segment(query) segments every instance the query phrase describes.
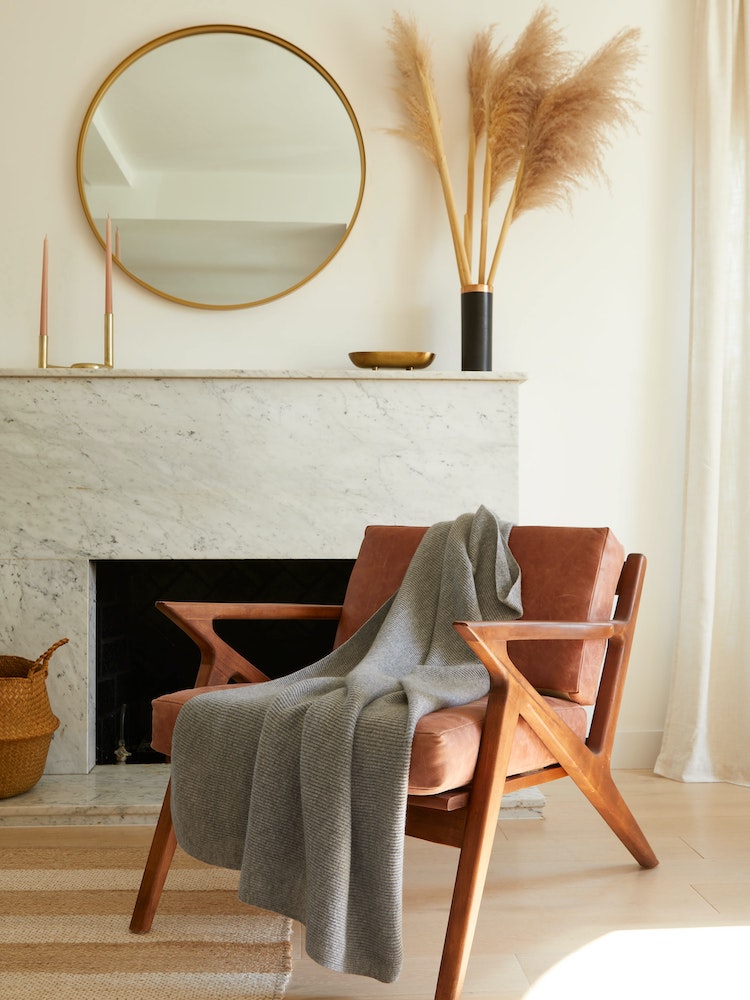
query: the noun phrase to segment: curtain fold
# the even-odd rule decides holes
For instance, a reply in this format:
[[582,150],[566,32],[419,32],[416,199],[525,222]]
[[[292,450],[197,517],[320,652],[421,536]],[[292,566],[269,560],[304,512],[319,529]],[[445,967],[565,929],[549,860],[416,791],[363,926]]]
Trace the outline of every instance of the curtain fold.
[[671,692],[663,742],[655,768],[658,774],[685,781],[727,781],[750,786],[750,403],[750,235],[748,166],[750,41],[746,0],[699,0],[696,4],[692,287],[688,422],[680,607]]

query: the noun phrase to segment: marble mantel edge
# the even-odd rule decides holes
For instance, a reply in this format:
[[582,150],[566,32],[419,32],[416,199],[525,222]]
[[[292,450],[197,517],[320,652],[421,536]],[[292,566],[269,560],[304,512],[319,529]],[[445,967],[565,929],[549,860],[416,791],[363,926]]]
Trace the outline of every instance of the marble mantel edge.
[[242,369],[203,370],[181,369],[114,369],[31,368],[27,369],[0,369],[0,378],[42,378],[105,379],[118,378],[141,379],[179,379],[290,380],[375,380],[511,382],[522,383],[527,380],[526,374],[515,372],[434,371],[391,369],[252,370]]

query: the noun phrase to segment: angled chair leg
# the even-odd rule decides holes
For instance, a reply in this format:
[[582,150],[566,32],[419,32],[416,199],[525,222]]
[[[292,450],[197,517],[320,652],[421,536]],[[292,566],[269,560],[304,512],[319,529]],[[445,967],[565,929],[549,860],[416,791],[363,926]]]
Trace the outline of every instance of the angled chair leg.
[[461,996],[496,832],[508,764],[519,714],[519,694],[515,687],[506,688],[501,698],[491,699],[485,720],[485,734],[477,765],[460,854],[435,995],[435,1000],[458,1000]]
[[556,719],[549,719],[547,729],[539,725],[543,718],[538,714],[527,719],[545,744],[555,755],[569,776],[641,866],[648,869],[658,866],[658,860],[636,820],[612,778],[608,755],[601,756],[595,753],[587,746],[571,739],[569,735],[559,736],[560,725]]
[[177,845],[171,813],[171,780],[168,784],[143,875],[139,892],[130,923],[130,932],[138,934],[147,933],[151,928],[153,920]]
[[467,968],[488,868],[497,820],[496,816],[489,821],[479,843],[475,846],[462,848],[460,857],[434,1000],[457,1000],[461,995]]
[[568,735],[559,737],[560,723],[555,719],[548,719],[548,728],[538,724],[544,719],[539,715],[527,717],[530,725],[560,762],[569,776],[641,866],[648,869],[658,866],[658,860],[629,807],[623,798],[612,777],[609,756],[596,754],[587,745],[579,743]]
[[642,867],[648,869],[657,867],[658,860],[640,827],[616,785],[608,768],[602,767],[583,775],[572,769],[568,771],[569,775],[612,830]]

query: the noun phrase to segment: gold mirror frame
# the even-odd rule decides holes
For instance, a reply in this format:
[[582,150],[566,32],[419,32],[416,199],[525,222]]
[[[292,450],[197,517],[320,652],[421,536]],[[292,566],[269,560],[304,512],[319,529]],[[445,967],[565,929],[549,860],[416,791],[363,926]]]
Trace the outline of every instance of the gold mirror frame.
[[[212,24],[183,28],[158,37],[137,49],[127,57],[108,75],[95,94],[84,118],[78,140],[76,159],[77,184],[81,203],[88,223],[100,244],[105,247],[104,218],[100,228],[94,219],[87,196],[84,174],[84,159],[87,139],[94,117],[107,93],[131,66],[143,57],[170,43],[195,36],[225,33],[246,36],[275,45],[303,61],[327,83],[344,108],[356,140],[356,153],[359,159],[359,183],[355,201],[343,233],[331,250],[306,274],[286,287],[247,301],[225,302],[207,302],[185,298],[162,289],[130,270],[116,252],[114,258],[116,265],[135,282],[158,296],[183,305],[206,309],[221,310],[247,308],[277,300],[305,284],[318,274],[336,255],[348,237],[359,213],[363,197],[366,171],[364,144],[360,127],[348,99],[331,75],[312,57],[292,43],[262,30],[241,26],[221,24]],[[113,228],[117,221],[113,216]]]

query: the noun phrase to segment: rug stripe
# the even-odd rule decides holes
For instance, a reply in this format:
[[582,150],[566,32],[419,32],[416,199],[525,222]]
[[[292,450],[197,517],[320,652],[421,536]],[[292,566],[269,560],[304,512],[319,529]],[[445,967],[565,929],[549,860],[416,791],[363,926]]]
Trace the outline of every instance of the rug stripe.
[[[41,869],[0,869],[0,891],[17,891],[21,892],[90,889],[116,890],[121,889],[138,889],[143,871],[136,869],[97,869],[81,870]],[[202,868],[170,871],[165,889],[179,891],[224,888],[236,891],[238,883],[238,873],[223,869]]]
[[205,973],[188,976],[168,974],[131,974],[113,973],[105,977],[47,973],[33,973],[20,976],[0,973],[0,996],[5,1000],[92,1000],[185,1000],[282,1000],[288,979],[286,974],[258,974],[254,976]]
[[[143,871],[148,852],[141,847],[84,848],[68,847],[31,847],[2,849],[2,865],[4,869],[55,869],[130,868]],[[189,868],[194,869],[199,868],[216,870],[202,862],[191,857],[179,848],[172,863],[172,870]]]
[[[24,915],[67,914],[86,914],[97,915],[118,914],[129,917],[135,904],[136,890],[124,891],[82,890],[67,892],[62,891],[18,892],[0,892],[0,913]],[[236,890],[201,890],[193,891],[165,892],[159,904],[158,916],[196,913],[233,915],[240,918],[253,916],[266,911],[256,910],[239,901]]]
[[8,946],[0,945],[0,968],[5,972],[23,973],[36,972],[42,969],[55,969],[62,973],[95,974],[108,974],[112,972],[173,972],[190,973],[203,971],[207,968],[220,972],[243,973],[249,968],[265,973],[272,972],[285,964],[290,947],[287,942],[246,945],[187,941],[181,942],[153,943],[142,937],[131,944],[97,944],[92,948],[90,944],[51,944],[39,942]]
[[246,945],[264,942],[289,940],[290,923],[287,918],[271,914],[244,920],[227,920],[225,916],[209,916],[201,912],[185,916],[166,916],[160,913],[147,937],[131,934],[128,928],[128,921],[121,916],[97,916],[93,921],[90,916],[68,916],[34,915],[33,923],[17,915],[0,917],[0,945],[28,944],[33,933],[34,939],[51,943],[122,943],[137,946],[140,941],[157,942],[183,941],[232,943]]

